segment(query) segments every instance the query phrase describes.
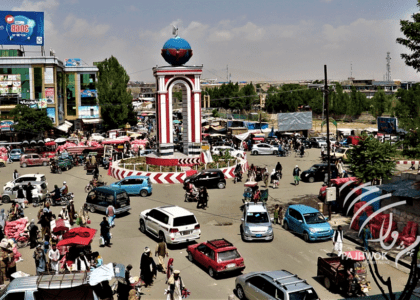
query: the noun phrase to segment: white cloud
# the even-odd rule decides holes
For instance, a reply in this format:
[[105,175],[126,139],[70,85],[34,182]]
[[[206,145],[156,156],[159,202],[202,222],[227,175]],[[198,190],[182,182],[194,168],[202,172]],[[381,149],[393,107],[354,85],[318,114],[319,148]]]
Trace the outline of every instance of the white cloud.
[[63,23],[64,29],[68,31],[66,31],[66,35],[77,37],[92,37],[103,36],[109,30],[110,26],[106,24],[97,24],[94,22],[90,23],[85,19],[78,18],[72,14],[69,14],[66,18]]
[[59,6],[59,1],[57,0],[34,1],[30,0],[24,0],[20,6],[16,7],[15,7],[11,10],[17,10],[38,11],[42,11],[54,9]]

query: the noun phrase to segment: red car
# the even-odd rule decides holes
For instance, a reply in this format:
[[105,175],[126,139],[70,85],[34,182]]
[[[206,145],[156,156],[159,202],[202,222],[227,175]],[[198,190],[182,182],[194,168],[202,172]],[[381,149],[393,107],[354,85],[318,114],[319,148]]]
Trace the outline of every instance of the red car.
[[219,239],[188,246],[187,250],[188,258],[191,262],[195,261],[206,269],[211,277],[215,278],[219,274],[229,272],[240,272],[245,269],[244,260],[236,248],[229,242],[224,239]]
[[49,163],[49,159],[48,157],[44,157],[36,153],[26,153],[20,157],[20,165],[22,168],[26,168],[28,166],[38,166],[42,165],[43,166],[47,166]]

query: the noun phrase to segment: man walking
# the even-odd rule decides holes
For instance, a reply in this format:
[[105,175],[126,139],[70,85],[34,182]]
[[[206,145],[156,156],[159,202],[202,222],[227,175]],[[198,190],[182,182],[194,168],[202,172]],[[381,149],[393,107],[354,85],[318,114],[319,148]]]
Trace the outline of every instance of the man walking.
[[103,238],[106,246],[110,247],[110,234],[109,232],[110,228],[109,223],[106,218],[107,217],[103,217],[103,221],[100,223],[100,227],[101,235]]
[[60,253],[55,244],[53,244],[52,247],[53,248],[49,250],[48,256],[50,260],[51,269],[56,272],[57,275],[59,272],[59,263]]
[[15,169],[13,173],[13,180],[17,180],[15,179],[19,178],[19,174],[17,170]]
[[111,205],[109,205],[106,210],[106,215],[108,218],[109,226],[114,227],[115,227],[114,221],[115,217],[115,208]]
[[373,238],[370,230],[368,226],[364,227],[359,236],[363,241],[363,246],[365,251],[367,252],[369,251],[368,240]]
[[164,238],[163,237],[157,245],[156,244],[155,256],[158,256],[158,260],[160,268],[159,268],[162,273],[166,273],[166,268],[164,258],[165,260],[165,256],[168,256],[168,252],[166,243],[164,240]]
[[299,177],[301,170],[298,166],[297,164],[293,170],[293,174],[295,186],[299,184],[299,182],[300,178]]
[[186,289],[182,280],[180,276],[180,272],[179,270],[175,270],[173,275],[169,278],[168,282],[169,286],[167,293],[169,295],[168,299],[173,300],[182,300],[183,298],[183,294]]
[[332,253],[333,255],[335,251],[337,251],[337,255],[340,256],[342,255],[343,241],[343,232],[342,227],[340,224],[337,229],[334,233],[333,238],[333,248]]
[[41,273],[46,271],[46,261],[45,254],[40,244],[38,244],[35,251],[34,250],[33,258],[35,259],[36,269],[36,275],[41,275]]

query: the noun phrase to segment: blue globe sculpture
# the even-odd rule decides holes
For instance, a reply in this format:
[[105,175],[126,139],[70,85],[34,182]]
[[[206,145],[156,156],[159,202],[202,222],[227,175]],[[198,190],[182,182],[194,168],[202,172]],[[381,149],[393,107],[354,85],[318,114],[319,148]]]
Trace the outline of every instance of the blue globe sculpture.
[[186,40],[176,36],[176,37],[169,39],[164,45],[161,51],[162,56],[166,62],[174,66],[180,66],[187,63],[192,56],[193,52],[190,45]]

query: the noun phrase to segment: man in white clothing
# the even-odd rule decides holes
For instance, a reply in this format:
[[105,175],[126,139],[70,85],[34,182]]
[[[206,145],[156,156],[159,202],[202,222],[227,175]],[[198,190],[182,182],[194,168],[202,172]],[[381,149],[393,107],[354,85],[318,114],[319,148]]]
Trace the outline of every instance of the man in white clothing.
[[50,260],[51,268],[53,270],[58,274],[59,270],[58,269],[59,265],[60,253],[55,244],[54,244],[50,250],[48,256]]
[[343,244],[343,232],[342,227],[340,224],[337,229],[334,233],[333,238],[333,246],[332,255],[336,250],[338,256],[341,256],[342,252]]

